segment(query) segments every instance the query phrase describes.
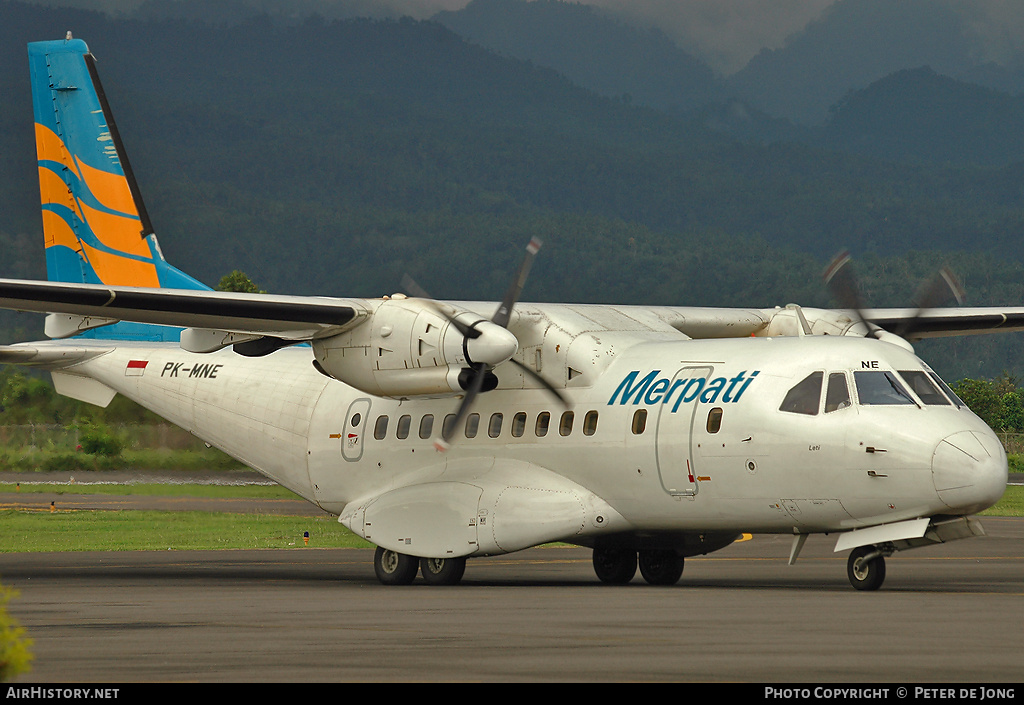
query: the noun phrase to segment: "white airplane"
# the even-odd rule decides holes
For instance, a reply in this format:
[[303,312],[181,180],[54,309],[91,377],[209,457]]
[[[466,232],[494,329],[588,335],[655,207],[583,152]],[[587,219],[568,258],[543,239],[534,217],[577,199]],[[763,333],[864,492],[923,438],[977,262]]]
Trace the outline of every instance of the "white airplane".
[[46,341],[0,347],[0,361],[50,370],[58,393],[103,406],[122,393],[336,516],[348,529],[376,544],[375,569],[381,583],[457,584],[469,558],[507,553],[554,541],[592,547],[594,570],[602,582],[625,584],[639,572],[651,584],[675,584],[687,557],[723,549],[747,532],[792,535],[791,564],[811,533],[838,533],[835,551],[849,551],[848,576],[855,589],[878,589],[885,578],[885,558],[898,551],[984,533],[973,515],[997,502],[1006,487],[1008,462],[998,438],[912,350],[908,339],[1024,328],[1024,308],[936,308],[937,288],[913,310],[862,310],[843,260],[828,275],[844,309],[743,309],[518,303],[537,242],[532,242],[507,297],[500,303],[442,303],[423,296],[347,299],[214,292],[166,263],[160,252],[85,43],[70,39],[29,44],[48,281],[0,280],[0,307],[46,313]]

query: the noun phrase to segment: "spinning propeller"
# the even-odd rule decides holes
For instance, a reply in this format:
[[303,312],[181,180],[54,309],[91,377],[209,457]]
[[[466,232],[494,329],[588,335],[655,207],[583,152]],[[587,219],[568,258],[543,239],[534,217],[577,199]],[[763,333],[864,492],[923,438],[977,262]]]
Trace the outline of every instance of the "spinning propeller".
[[435,445],[440,452],[448,449],[454,434],[464,420],[479,393],[492,390],[497,386],[498,380],[492,369],[506,360],[512,363],[556,397],[563,406],[568,407],[569,403],[561,392],[537,372],[512,357],[518,349],[518,342],[514,335],[507,330],[512,311],[521,294],[534,259],[541,245],[541,241],[534,237],[526,247],[526,254],[512,283],[491,320],[477,319],[467,323],[465,314],[453,313],[440,305],[408,276],[403,278],[403,287],[416,297],[424,299],[443,317],[451,323],[463,336],[463,347],[469,367],[463,369],[459,376],[459,383],[466,392],[452,423],[443,425],[441,437]]
[[[964,289],[949,267],[944,267],[919,290],[914,300],[916,311],[910,319],[902,320],[895,325],[892,333],[905,340],[921,327],[925,313],[953,299],[961,306],[964,302]],[[852,269],[851,256],[848,251],[843,251],[836,256],[825,269],[824,279],[831,292],[843,308],[854,311],[867,330],[866,337],[878,338],[883,328],[871,320],[865,315],[857,281]]]

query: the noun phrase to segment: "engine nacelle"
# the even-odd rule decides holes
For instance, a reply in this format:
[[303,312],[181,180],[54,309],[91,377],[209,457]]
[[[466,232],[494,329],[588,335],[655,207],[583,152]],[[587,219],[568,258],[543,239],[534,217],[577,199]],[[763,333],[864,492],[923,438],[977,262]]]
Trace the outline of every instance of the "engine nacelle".
[[831,335],[865,337],[869,336],[899,346],[913,353],[913,347],[908,341],[873,324],[852,318],[845,312],[825,309],[803,308],[791,304],[785,308],[778,308],[772,315],[764,334],[771,336],[794,336],[802,334],[813,335]]
[[451,309],[449,314],[461,324],[475,330],[472,336],[464,336],[457,326],[437,309],[441,304],[421,299],[410,299],[399,295],[381,301],[366,322],[347,332],[328,338],[312,341],[314,356],[322,372],[371,395],[399,398],[418,396],[445,396],[462,393],[469,377],[464,371],[475,363],[484,363],[492,367],[511,358],[518,350],[518,341],[510,332],[473,313]]

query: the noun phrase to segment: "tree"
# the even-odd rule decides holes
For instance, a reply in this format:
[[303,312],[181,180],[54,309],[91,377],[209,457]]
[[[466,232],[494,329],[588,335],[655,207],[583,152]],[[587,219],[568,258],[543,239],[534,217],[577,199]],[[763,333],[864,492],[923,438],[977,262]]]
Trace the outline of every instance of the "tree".
[[0,682],[9,681],[18,675],[29,670],[32,657],[30,649],[33,641],[25,636],[26,632],[7,612],[7,603],[19,594],[15,591],[0,584]]
[[998,431],[1002,430],[1002,406],[1001,399],[996,392],[992,383],[986,380],[964,379],[954,385],[954,392],[966,403],[968,407],[994,430]]
[[245,273],[235,269],[231,273],[222,277],[216,288],[219,291],[230,292],[253,293],[268,293],[260,289]]

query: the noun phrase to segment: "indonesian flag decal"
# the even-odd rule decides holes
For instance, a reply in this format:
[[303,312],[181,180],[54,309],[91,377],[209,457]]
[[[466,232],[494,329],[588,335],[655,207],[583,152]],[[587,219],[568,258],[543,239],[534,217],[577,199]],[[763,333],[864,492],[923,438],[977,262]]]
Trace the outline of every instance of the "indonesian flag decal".
[[126,367],[125,376],[141,376],[143,375],[148,364],[148,360],[129,360]]

